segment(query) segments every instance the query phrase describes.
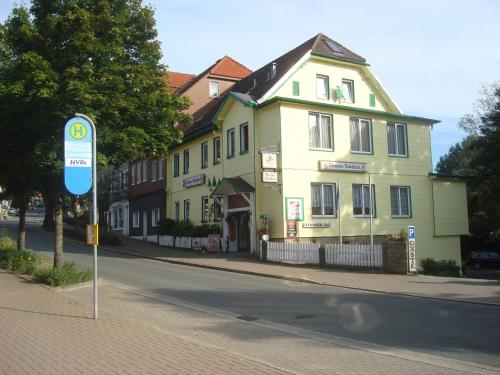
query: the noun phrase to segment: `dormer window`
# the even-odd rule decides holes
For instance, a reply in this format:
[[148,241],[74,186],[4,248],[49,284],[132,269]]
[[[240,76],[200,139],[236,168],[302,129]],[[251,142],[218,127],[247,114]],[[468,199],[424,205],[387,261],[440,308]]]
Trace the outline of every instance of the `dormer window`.
[[267,80],[270,80],[276,77],[277,73],[277,65],[276,63],[272,63],[270,69],[267,73]]
[[219,97],[219,84],[218,82],[210,81],[209,84],[209,97],[214,98]]

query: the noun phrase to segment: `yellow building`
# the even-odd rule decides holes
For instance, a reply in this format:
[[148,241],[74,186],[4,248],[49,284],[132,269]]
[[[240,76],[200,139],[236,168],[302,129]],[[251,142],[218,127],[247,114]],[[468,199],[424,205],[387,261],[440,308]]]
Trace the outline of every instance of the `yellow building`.
[[168,160],[167,217],[191,221],[196,224],[220,218],[223,229],[223,246],[230,251],[255,251],[259,238],[267,229],[270,239],[294,238],[301,241],[360,243],[378,242],[388,234],[396,234],[413,224],[416,228],[417,258],[451,259],[460,262],[460,235],[468,233],[468,226],[465,182],[452,177],[432,174],[431,142],[431,127],[440,121],[403,114],[373,74],[366,60],[321,33],[261,68],[236,84],[209,109],[204,117],[186,131],[183,143],[172,148]]

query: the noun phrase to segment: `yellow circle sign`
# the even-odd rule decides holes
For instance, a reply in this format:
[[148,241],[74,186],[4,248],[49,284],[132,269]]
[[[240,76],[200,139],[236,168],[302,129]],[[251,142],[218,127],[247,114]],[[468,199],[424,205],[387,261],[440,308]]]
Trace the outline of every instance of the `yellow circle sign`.
[[69,134],[72,138],[76,140],[80,140],[84,139],[87,135],[87,127],[82,124],[77,122],[77,123],[72,124],[69,129]]

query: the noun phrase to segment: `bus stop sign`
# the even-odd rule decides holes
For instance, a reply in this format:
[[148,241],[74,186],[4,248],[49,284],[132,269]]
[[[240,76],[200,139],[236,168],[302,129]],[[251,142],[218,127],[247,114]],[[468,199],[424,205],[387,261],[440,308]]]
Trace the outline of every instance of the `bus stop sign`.
[[77,117],[71,119],[66,123],[64,135],[64,179],[67,190],[74,195],[82,195],[88,192],[92,186],[92,129],[90,123],[83,118]]

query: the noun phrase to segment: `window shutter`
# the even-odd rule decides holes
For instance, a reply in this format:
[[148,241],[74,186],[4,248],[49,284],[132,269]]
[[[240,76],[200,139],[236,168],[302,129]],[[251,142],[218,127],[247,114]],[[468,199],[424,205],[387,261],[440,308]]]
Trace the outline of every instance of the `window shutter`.
[[337,100],[341,100],[343,97],[342,89],[338,86],[337,87],[335,91],[335,95]]
[[370,106],[373,107],[375,107],[376,104],[375,99],[375,94],[371,93],[369,97]]
[[293,94],[294,96],[298,96],[300,95],[300,91],[299,82],[297,81],[293,81]]

